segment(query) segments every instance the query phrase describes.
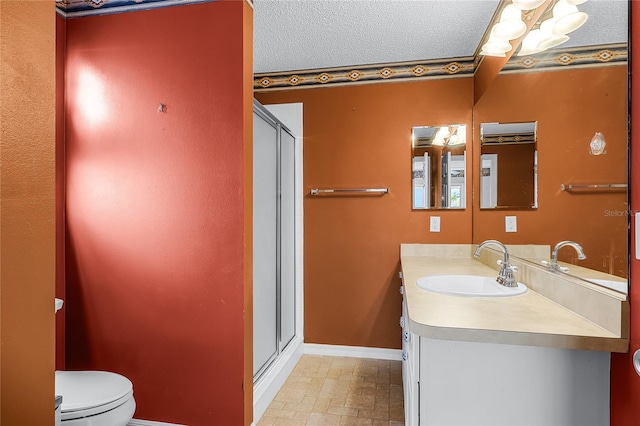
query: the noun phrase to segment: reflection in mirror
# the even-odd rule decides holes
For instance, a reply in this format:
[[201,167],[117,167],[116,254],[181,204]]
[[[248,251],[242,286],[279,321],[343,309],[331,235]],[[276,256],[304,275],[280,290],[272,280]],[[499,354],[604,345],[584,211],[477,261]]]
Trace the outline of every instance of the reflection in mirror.
[[413,152],[412,157],[412,209],[466,208],[466,125],[454,124],[453,125],[412,127],[412,135]]
[[537,208],[537,171],[536,122],[526,122],[522,123],[481,123],[480,128],[481,153],[480,160],[480,208],[528,209]]
[[[628,177],[628,70],[626,60],[618,63],[602,62],[586,67],[504,73],[499,74],[480,100],[474,105],[473,120],[478,123],[494,122],[511,123],[534,119],[538,124],[536,146],[539,158],[537,182],[538,200],[536,209],[508,211],[508,215],[517,216],[517,232],[507,233],[505,229],[505,210],[480,208],[480,199],[473,201],[473,243],[479,243],[487,239],[497,239],[506,244],[531,244],[551,247],[546,255],[526,258],[540,265],[551,260],[551,251],[558,242],[568,240],[576,242],[583,248],[587,259],[579,260],[575,250],[565,249],[559,251],[557,258],[560,265],[569,269],[568,274],[597,283],[620,283],[624,288],[628,274],[628,244],[629,210],[627,189]],[[596,132],[602,134],[607,145],[604,150],[593,150],[591,143]],[[480,125],[473,132],[478,139],[472,164],[480,165]],[[480,190],[480,170],[474,170],[474,189]],[[621,58],[626,58],[626,45],[606,48],[617,50]],[[570,187],[580,189],[566,190]]]

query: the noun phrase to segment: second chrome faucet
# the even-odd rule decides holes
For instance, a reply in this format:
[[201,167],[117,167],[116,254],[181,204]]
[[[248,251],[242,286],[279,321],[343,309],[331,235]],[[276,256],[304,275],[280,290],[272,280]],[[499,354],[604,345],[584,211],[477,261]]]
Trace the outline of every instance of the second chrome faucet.
[[543,261],[542,260],[542,264],[546,266],[551,270],[563,272],[568,272],[570,268],[559,266],[557,257],[558,252],[561,248],[565,246],[569,246],[574,248],[578,254],[577,260],[583,260],[587,258],[581,246],[577,243],[570,241],[565,240],[558,243],[555,247],[552,253],[551,258],[549,262]]

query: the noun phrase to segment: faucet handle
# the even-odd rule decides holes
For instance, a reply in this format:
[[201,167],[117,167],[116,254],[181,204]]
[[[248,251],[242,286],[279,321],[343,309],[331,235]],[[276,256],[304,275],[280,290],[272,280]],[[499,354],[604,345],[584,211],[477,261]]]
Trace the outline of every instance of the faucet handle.
[[516,266],[514,266],[507,262],[506,263],[502,260],[497,260],[497,264],[501,266],[505,265],[504,266],[504,267],[509,269],[514,272],[516,272],[518,271],[518,267]]
[[561,266],[556,262],[553,261],[549,262],[544,260],[540,262],[542,265],[547,267],[550,271],[556,270],[561,272],[568,273],[570,268]]

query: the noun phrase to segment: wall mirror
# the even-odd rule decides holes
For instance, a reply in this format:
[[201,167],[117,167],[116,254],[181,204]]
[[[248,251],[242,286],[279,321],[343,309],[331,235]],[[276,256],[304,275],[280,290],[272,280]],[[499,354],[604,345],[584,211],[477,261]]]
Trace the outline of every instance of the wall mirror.
[[[626,60],[618,63],[594,63],[588,67],[503,70],[494,80],[474,107],[473,150],[473,165],[479,165],[486,150],[480,141],[481,123],[513,123],[536,122],[537,181],[537,207],[525,209],[500,209],[482,208],[480,197],[473,198],[473,242],[477,244],[487,239],[497,239],[506,244],[535,244],[549,247],[549,258],[526,258],[537,263],[549,260],[551,252],[561,240],[575,241],[583,247],[586,259],[580,261],[575,250],[565,247],[558,251],[558,259],[571,275],[595,282],[614,281],[625,283],[628,275],[628,239],[629,205],[626,185],[628,181],[628,69]],[[625,43],[611,46],[596,46],[592,52],[603,50],[616,51],[624,58],[628,47]],[[593,151],[590,143],[597,132],[602,134],[606,143],[603,151]],[[516,216],[517,232],[505,232],[505,216]],[[473,193],[480,193],[481,171],[473,169]],[[548,62],[565,51],[546,52]]]
[[412,128],[412,209],[464,209],[466,205],[466,152],[467,126],[462,124],[450,124],[438,126],[420,126]]
[[480,208],[521,209],[533,209],[537,207],[537,173],[536,122],[522,122],[520,123],[480,123],[480,130]]

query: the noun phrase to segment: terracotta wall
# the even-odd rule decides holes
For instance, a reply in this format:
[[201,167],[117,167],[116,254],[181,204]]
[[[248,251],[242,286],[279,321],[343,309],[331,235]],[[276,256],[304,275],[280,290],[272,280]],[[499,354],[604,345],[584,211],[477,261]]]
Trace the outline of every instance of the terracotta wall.
[[0,425],[51,425],[54,421],[54,344],[55,332],[54,309],[55,257],[55,21],[54,2],[32,1],[2,1],[0,5],[0,210],[0,329],[2,351],[0,373]]
[[[635,249],[636,233],[635,220],[631,220],[630,275],[630,345],[628,354],[612,354],[611,367],[611,426],[636,426],[640,417],[640,378],[634,369],[632,358],[634,352],[640,349],[640,261],[636,260],[637,253]],[[631,182],[631,211],[636,215],[640,210],[640,79],[632,73],[640,68],[640,31],[631,31],[631,68],[632,72],[631,89]],[[640,22],[640,2],[635,1],[631,3],[631,22]]]
[[[574,240],[584,247],[587,258],[581,265],[625,277],[627,273],[627,192],[572,194],[560,190],[561,184],[589,184],[622,183],[627,181],[627,162],[627,66],[616,66],[563,71],[500,75],[474,109],[475,141],[479,136],[479,123],[537,121],[539,209],[527,211],[480,210],[478,198],[474,204],[474,227],[473,242],[478,243],[486,239],[497,239],[506,243],[548,244],[552,247],[561,240]],[[589,153],[589,143],[596,132],[602,132],[607,140],[606,155],[596,156]],[[518,233],[504,233],[504,215],[516,215]],[[560,260],[575,261],[576,253],[568,248],[560,252]],[[478,190],[478,168],[474,172],[474,188]]]
[[251,9],[246,2],[222,1],[67,20],[66,90],[67,214],[66,362],[69,369],[95,369],[119,372],[132,380],[137,404],[135,418],[192,425],[250,424],[251,403],[252,375],[245,372],[251,339],[245,321],[247,290],[251,272],[244,248],[251,243],[251,226],[246,224],[246,193],[251,191],[251,177],[244,168],[251,155],[251,65]]
[[243,261],[244,275],[243,279],[244,291],[244,307],[243,311],[244,333],[243,345],[244,349],[244,382],[246,390],[244,394],[244,418],[245,424],[251,424],[253,416],[253,265],[253,115],[253,9],[246,4],[243,8],[243,35],[242,40],[243,60],[242,88],[243,92],[243,167],[244,189],[243,193],[244,235],[244,254]]
[[[401,344],[398,322],[401,312],[401,297],[398,292],[399,248],[400,243],[471,243],[471,209],[455,211],[411,211],[411,127],[454,123],[466,124],[470,130],[473,93],[471,78],[434,81],[296,90],[279,92],[257,93],[256,98],[263,104],[302,102],[304,110],[304,185],[305,342],[312,343],[388,348],[399,348]],[[390,187],[390,194],[379,196],[309,196],[310,188],[345,188]],[[441,233],[429,233],[429,218],[433,215],[441,216]],[[469,187],[466,199],[472,199]]]

